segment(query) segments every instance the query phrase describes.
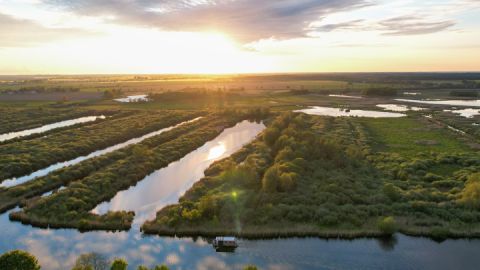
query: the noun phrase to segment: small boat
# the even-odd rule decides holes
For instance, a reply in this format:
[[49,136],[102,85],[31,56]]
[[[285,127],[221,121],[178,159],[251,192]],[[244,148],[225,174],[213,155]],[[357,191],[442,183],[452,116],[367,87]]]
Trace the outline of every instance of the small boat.
[[238,244],[236,238],[232,236],[220,236],[222,237],[217,237],[213,240],[212,244],[214,248],[215,248],[217,252],[233,252],[238,246]]

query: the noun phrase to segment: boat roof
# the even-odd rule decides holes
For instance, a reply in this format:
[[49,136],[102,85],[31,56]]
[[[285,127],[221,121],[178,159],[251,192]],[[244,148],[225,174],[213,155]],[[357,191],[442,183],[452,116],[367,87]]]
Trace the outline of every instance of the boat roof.
[[232,236],[219,236],[221,237],[216,237],[216,240],[219,241],[236,241],[236,238]]

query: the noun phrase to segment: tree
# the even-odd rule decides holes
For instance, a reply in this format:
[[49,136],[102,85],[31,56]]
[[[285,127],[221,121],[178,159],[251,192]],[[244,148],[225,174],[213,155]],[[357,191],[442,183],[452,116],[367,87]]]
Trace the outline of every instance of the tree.
[[128,264],[125,260],[120,258],[116,258],[113,262],[111,267],[110,270],[127,270]]
[[154,270],[169,270],[169,267],[165,265],[159,265],[155,266]]
[[92,252],[92,253],[83,254],[77,259],[74,268],[71,270],[107,270],[109,264],[107,260],[103,255],[96,253]]
[[263,138],[266,144],[270,147],[272,147],[273,146],[280,135],[280,131],[276,128],[274,127],[269,127],[271,128],[267,128],[264,133]]
[[149,270],[148,267],[144,266],[145,265],[141,265],[137,267],[137,270]]
[[269,193],[275,192],[277,191],[278,183],[278,169],[275,165],[271,167],[266,171],[262,180],[262,189],[266,192],[271,192]]
[[257,270],[259,269],[255,266],[253,265],[249,265],[245,267],[244,266],[244,270]]
[[214,217],[216,212],[217,212],[217,203],[216,199],[212,196],[207,195],[207,196],[202,197],[199,204],[199,210],[202,216],[208,219],[210,219]]
[[19,250],[15,250],[6,253],[0,256],[0,269],[24,270],[38,270],[41,268],[36,258],[32,255],[27,252]]
[[397,227],[395,219],[393,217],[389,216],[382,219],[378,221],[378,227],[381,232],[386,235],[391,235],[397,231]]

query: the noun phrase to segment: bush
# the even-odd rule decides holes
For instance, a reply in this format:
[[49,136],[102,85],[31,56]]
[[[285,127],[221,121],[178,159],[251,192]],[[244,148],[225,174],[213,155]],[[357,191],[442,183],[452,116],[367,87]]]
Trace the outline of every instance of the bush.
[[477,173],[470,175],[466,183],[463,191],[461,197],[460,202],[469,207],[477,209],[480,209],[480,173]]
[[270,147],[272,147],[273,146],[280,135],[280,131],[276,128],[272,127],[268,128],[267,128],[264,133],[263,138],[266,144]]
[[284,173],[279,176],[279,186],[282,191],[287,192],[292,191],[295,189],[296,185],[297,174],[295,173]]
[[113,262],[111,268],[109,269],[114,270],[127,270],[128,264],[124,259],[116,258]]
[[0,269],[25,270],[39,270],[40,266],[36,258],[32,255],[24,251],[19,250],[15,250],[6,253],[0,256]]
[[76,260],[74,268],[71,270],[104,270],[108,269],[108,262],[105,256],[102,255],[97,253],[86,253],[88,254],[83,254]]
[[386,217],[380,220],[379,221],[377,225],[378,225],[378,229],[384,234],[386,235],[390,235],[394,234],[397,230],[397,226],[394,218],[390,216],[391,217]]
[[272,166],[266,171],[262,180],[262,189],[266,192],[272,193],[277,191],[278,183],[277,178],[278,170],[276,166]]
[[384,185],[383,191],[385,195],[393,201],[396,201],[400,199],[402,195],[401,194],[401,190],[397,187],[390,183],[388,183]]

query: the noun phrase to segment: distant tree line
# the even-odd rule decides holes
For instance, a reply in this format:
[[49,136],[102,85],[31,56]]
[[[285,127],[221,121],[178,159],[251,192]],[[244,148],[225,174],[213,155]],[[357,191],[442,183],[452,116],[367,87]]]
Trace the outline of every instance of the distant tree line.
[[372,97],[377,96],[386,97],[395,96],[397,95],[397,91],[396,89],[388,88],[368,88],[361,91],[361,94],[365,96],[370,96]]
[[80,88],[76,87],[72,87],[60,86],[52,87],[36,86],[33,86],[29,87],[22,87],[18,89],[12,90],[8,90],[7,92],[20,94],[31,93],[66,93],[79,92]]

